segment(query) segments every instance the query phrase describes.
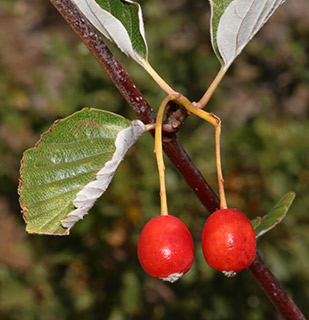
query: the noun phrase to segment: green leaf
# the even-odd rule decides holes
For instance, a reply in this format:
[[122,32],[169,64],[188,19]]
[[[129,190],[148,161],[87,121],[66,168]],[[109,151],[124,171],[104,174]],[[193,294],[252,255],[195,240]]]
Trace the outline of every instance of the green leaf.
[[20,196],[20,202],[27,225],[26,230],[31,233],[62,235],[68,234],[71,227],[87,213],[98,197],[102,195],[110,183],[117,168],[127,151],[146,129],[142,122],[137,120],[132,122],[118,115],[105,111],[86,108],[62,120],[56,121],[47,132],[43,134],[35,146],[24,153],[21,165],[21,174],[18,192]]
[[211,39],[213,48],[223,68],[227,69],[247,44],[268,20],[279,6],[285,0],[210,0],[211,12]]
[[148,52],[144,28],[142,13],[140,5],[136,2],[129,0],[72,0],[77,6],[88,20],[93,25],[107,38],[114,43],[126,54],[142,65],[147,64],[148,56]]
[[210,0],[211,12],[211,40],[213,48],[213,49],[217,57],[221,64],[222,65],[224,65],[224,62],[220,54],[217,43],[217,36],[218,28],[221,16],[222,16],[225,10],[228,6],[233,0]]
[[268,214],[263,217],[258,217],[251,221],[253,227],[255,231],[256,237],[257,238],[261,236],[273,228],[282,221],[286,214],[293,201],[295,198],[295,193],[293,192],[287,192],[271,210]]

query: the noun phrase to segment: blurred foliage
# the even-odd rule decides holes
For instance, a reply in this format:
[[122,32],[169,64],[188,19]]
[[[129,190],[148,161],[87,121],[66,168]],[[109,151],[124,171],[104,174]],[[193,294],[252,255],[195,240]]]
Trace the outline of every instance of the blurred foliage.
[[[21,319],[105,319],[112,320],[135,319],[281,319],[265,295],[246,270],[230,280],[209,268],[204,261],[200,246],[201,228],[208,214],[175,170],[167,161],[167,183],[170,212],[181,218],[191,230],[196,245],[196,258],[191,271],[175,284],[170,284],[148,277],[138,264],[136,249],[138,236],[144,223],[159,213],[159,187],[153,150],[153,139],[146,133],[136,144],[120,167],[109,189],[85,218],[74,227],[69,237],[34,236],[26,234],[18,202],[17,191],[20,159],[24,150],[33,146],[40,136],[54,121],[86,106],[106,109],[134,119],[134,115],[103,71],[74,33],[48,1],[30,0],[2,0],[0,4],[0,310],[0,318],[10,320]],[[309,119],[309,67],[308,63],[309,13],[306,0],[286,1],[275,14],[237,60],[208,105],[208,110],[220,116],[223,122],[222,150],[227,196],[230,207],[236,207],[247,213],[250,218],[263,215],[289,190],[296,191],[296,198],[287,216],[281,224],[258,241],[259,252],[304,313],[308,315],[309,283],[309,199],[308,195],[309,173]],[[198,100],[219,69],[219,65],[211,49],[209,38],[209,6],[207,0],[142,0],[151,63],[169,84],[193,100]],[[188,152],[211,185],[216,189],[213,127],[191,116],[178,134]],[[148,75],[136,64],[111,47],[152,106],[156,109],[164,95]]]

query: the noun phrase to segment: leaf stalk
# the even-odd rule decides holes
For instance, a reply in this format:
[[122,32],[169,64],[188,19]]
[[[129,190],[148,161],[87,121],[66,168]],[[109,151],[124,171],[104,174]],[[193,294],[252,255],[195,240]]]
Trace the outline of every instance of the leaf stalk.
[[213,94],[216,89],[225,75],[227,71],[227,69],[223,68],[221,68],[212,82],[202,97],[199,102],[196,103],[196,107],[202,109],[206,106]]
[[148,62],[144,64],[143,65],[144,69],[145,69],[157,84],[169,95],[177,95],[178,93],[167,84],[161,77],[152,67]]

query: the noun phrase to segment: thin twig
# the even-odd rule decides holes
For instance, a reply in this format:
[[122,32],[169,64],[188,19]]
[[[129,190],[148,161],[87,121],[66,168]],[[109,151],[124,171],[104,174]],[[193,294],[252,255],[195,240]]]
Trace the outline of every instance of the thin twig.
[[[145,123],[155,123],[156,115],[123,68],[115,58],[91,25],[83,16],[70,0],[49,0],[51,2],[81,39],[100,64],[105,70],[125,99],[141,120]],[[211,212],[215,211],[221,206],[218,198],[202,176],[200,172],[195,166],[177,139],[174,134],[168,142],[163,143],[164,150],[166,154],[206,208]],[[304,316],[265,264],[259,255],[257,254],[253,263],[249,270],[276,307],[281,313],[285,319],[305,320]]]

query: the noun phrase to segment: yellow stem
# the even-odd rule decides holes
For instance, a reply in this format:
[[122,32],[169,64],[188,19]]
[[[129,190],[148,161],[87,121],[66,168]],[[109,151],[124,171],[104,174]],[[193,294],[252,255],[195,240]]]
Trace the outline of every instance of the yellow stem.
[[220,207],[221,209],[225,209],[227,208],[227,204],[225,195],[224,186],[224,180],[222,172],[221,158],[220,149],[221,127],[221,121],[218,117],[218,123],[216,127],[215,125],[215,142],[216,156],[217,174],[219,190],[220,202]]
[[166,194],[165,175],[165,168],[163,156],[162,143],[162,124],[164,112],[165,108],[169,101],[175,100],[176,96],[172,95],[168,95],[162,102],[159,108],[156,121],[155,132],[155,152],[157,163],[159,175],[160,185],[160,191],[161,211],[161,215],[168,215],[167,198]]
[[148,62],[142,65],[144,68],[155,81],[168,95],[178,95],[178,93],[171,88],[159,75],[152,67]]
[[146,131],[150,131],[155,129],[156,125],[155,123],[151,123],[149,124],[145,124],[146,130]]
[[179,97],[176,101],[183,106],[186,110],[198,116],[208,122],[212,124],[215,128],[215,138],[216,160],[217,174],[218,180],[220,200],[220,208],[222,209],[227,208],[227,204],[224,189],[224,181],[222,172],[221,161],[220,145],[221,131],[221,121],[216,115],[212,114],[200,109],[192,104],[188,99],[183,96]]
[[215,78],[203,96],[200,100],[196,105],[196,107],[201,109],[204,108],[212,96],[215,90],[218,86],[225,74],[228,69],[229,68],[221,68],[217,74]]

